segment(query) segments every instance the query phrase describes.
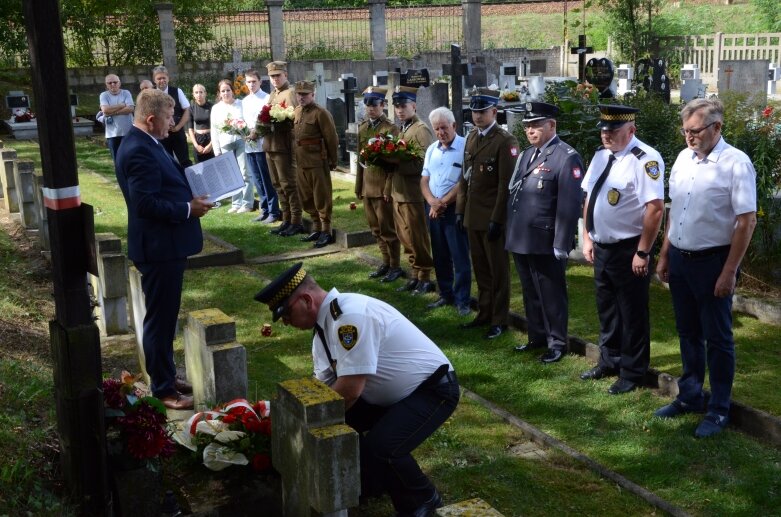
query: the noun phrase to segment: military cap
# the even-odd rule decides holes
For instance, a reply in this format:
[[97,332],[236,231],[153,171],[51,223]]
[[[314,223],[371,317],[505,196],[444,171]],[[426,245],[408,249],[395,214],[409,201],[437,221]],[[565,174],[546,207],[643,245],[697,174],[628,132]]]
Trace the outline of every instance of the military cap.
[[393,93],[392,98],[394,104],[403,104],[407,102],[416,102],[416,96],[418,88],[414,87],[402,86],[396,86]]
[[636,113],[640,110],[634,107],[619,105],[602,105],[601,103],[598,107],[600,111],[600,120],[596,127],[602,129],[611,130],[616,129],[628,122],[631,122],[635,120]]
[[273,321],[277,321],[283,314],[288,298],[303,281],[307,275],[306,271],[302,268],[302,264],[300,261],[278,276],[255,295],[254,299],[259,302],[267,304],[273,315]]
[[474,88],[471,93],[470,105],[469,106],[472,111],[483,111],[498,105],[500,98],[500,92],[486,88]]
[[314,82],[306,81],[298,81],[294,84],[295,92],[298,93],[313,93],[315,90],[315,86]]
[[525,113],[522,122],[530,122],[547,119],[555,119],[559,112],[559,108],[554,105],[542,102],[527,102],[525,105]]
[[266,65],[269,76],[276,75],[283,73],[287,73],[287,63],[283,61],[272,61]]
[[388,88],[376,86],[369,86],[362,93],[363,97],[363,101],[365,105],[377,105],[382,103],[386,101],[387,89]]

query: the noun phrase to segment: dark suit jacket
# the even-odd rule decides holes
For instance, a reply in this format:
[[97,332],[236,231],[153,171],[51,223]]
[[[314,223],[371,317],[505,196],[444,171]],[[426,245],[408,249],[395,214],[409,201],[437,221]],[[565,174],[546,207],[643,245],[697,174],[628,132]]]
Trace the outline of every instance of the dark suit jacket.
[[518,161],[511,179],[507,207],[506,250],[520,254],[553,254],[553,247],[569,252],[573,247],[578,218],[580,217],[582,196],[581,184],[585,171],[580,155],[571,147],[556,136],[541,152],[537,159],[530,163],[536,148],[532,146],[525,150]]
[[188,203],[193,197],[182,168],[166,153],[165,149],[150,136],[134,126],[123,139],[116,157],[116,175],[128,208],[128,257],[135,262],[158,262],[184,258],[201,252],[203,242],[199,219],[195,217],[188,218]]

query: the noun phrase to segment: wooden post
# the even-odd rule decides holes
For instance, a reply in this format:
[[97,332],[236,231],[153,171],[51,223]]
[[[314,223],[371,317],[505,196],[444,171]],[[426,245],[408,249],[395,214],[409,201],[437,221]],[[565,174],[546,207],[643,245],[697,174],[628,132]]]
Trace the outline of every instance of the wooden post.
[[94,242],[92,207],[80,203],[74,141],[59,4],[57,0],[27,0],[23,4],[32,71],[34,92],[39,114],[38,129],[44,178],[44,201],[47,211],[52,250],[52,265],[56,320],[50,322],[50,335],[54,365],[54,379],[62,468],[67,488],[76,500],[83,514],[102,516],[112,513],[107,477],[103,412],[99,332],[93,321],[86,279],[88,268],[95,272],[94,253],[88,243]]

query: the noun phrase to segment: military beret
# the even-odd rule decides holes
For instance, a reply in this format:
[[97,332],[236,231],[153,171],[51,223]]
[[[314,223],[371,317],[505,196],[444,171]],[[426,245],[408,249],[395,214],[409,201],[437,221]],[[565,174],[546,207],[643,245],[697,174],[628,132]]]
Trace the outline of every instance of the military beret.
[[486,88],[474,88],[471,93],[470,105],[469,106],[472,111],[483,111],[498,105],[500,98],[500,92]]
[[525,105],[525,113],[522,122],[530,122],[547,119],[555,119],[559,112],[559,108],[554,105],[542,102],[527,102]]
[[313,93],[315,90],[315,83],[308,81],[297,81],[294,85],[295,93]]
[[266,65],[267,69],[269,75],[277,75],[283,73],[287,73],[287,63],[283,61],[272,61]]
[[254,299],[259,302],[267,304],[273,315],[273,321],[277,321],[282,315],[284,311],[287,299],[303,281],[307,275],[306,271],[302,267],[303,263],[299,262],[278,276],[255,295]]
[[636,113],[640,110],[634,107],[619,105],[602,105],[601,103],[598,107],[600,111],[600,120],[597,125],[598,128],[610,130],[619,128],[626,123],[634,121],[636,117]]
[[418,88],[405,86],[396,86],[393,93],[392,98],[394,104],[403,104],[410,101],[412,102],[416,102],[416,96]]

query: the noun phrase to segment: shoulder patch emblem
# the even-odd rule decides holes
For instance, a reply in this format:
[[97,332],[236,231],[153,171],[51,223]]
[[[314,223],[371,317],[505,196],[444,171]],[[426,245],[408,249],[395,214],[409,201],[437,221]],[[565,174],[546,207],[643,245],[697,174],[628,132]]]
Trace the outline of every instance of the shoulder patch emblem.
[[343,325],[338,328],[338,336],[340,344],[348,351],[352,349],[357,343],[358,339],[358,329],[353,325]]
[[648,161],[645,165],[645,172],[651,179],[656,180],[660,177],[660,171],[659,166],[657,161]]
[[572,170],[572,175],[574,179],[580,179],[582,175],[582,173],[581,168],[577,167],[574,167]]
[[514,146],[510,148],[510,153],[512,157],[517,157],[519,153],[519,151],[518,147]]

